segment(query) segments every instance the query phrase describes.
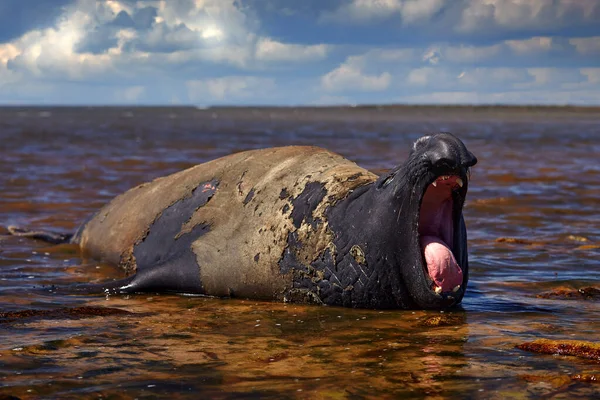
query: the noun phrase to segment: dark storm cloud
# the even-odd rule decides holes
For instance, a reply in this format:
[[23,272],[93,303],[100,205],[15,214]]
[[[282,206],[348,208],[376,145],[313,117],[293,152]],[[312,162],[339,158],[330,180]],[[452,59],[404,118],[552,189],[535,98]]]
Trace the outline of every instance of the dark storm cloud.
[[5,43],[17,38],[31,30],[49,27],[54,25],[58,17],[63,13],[64,7],[72,3],[74,0],[0,0],[0,43]]

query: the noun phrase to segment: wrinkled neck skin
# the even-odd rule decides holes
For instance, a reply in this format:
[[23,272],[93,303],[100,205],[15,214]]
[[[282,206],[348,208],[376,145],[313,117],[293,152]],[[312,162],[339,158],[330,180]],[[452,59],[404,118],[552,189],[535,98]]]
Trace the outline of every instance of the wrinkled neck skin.
[[459,303],[462,299],[468,279],[468,273],[466,239],[466,230],[462,216],[462,208],[464,200],[455,196],[453,205],[454,231],[452,251],[462,270],[464,278],[461,290],[451,296],[439,295],[430,290],[431,283],[424,270],[423,257],[419,241],[419,212],[421,199],[429,183],[435,179],[435,175],[427,169],[427,162],[412,155],[404,164],[383,175],[374,183],[357,189],[343,201],[335,205],[330,212],[330,226],[335,233],[338,265],[348,261],[357,263],[345,254],[355,245],[359,245],[365,254],[366,264],[363,268],[371,275],[369,280],[377,283],[364,286],[365,293],[354,293],[353,296],[359,298],[357,305],[361,307],[394,308],[444,309]]

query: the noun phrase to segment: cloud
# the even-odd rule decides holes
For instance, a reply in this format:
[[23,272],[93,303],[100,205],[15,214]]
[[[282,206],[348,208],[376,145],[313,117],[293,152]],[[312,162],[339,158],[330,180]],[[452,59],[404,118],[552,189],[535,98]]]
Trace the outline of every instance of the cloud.
[[588,90],[570,91],[558,90],[556,91],[508,91],[489,93],[484,93],[477,91],[438,91],[422,94],[399,97],[395,99],[397,102],[417,104],[507,104],[530,105],[577,105],[600,104],[600,91],[594,90]]
[[349,56],[345,61],[336,68],[321,76],[321,87],[327,91],[336,92],[356,91],[363,92],[380,92],[388,89],[392,83],[392,72],[401,64],[412,62],[418,58],[418,52],[414,49],[398,48],[396,49],[372,49],[360,55]]
[[600,68],[581,69],[577,68],[499,68],[495,67],[471,68],[459,68],[455,66],[437,67],[423,67],[410,70],[406,79],[407,85],[437,90],[444,89],[450,91],[462,91],[472,88],[480,92],[523,90],[527,89],[536,90],[554,88],[558,89],[585,88],[581,84],[586,81],[590,90],[590,83],[597,84]]
[[219,101],[228,100],[237,100],[247,98],[258,93],[271,91],[275,89],[275,83],[273,79],[250,76],[229,76],[205,80],[193,80],[186,83],[188,90],[188,96],[190,100],[195,103],[210,104],[215,102],[215,100]]
[[[600,2],[596,0],[352,0],[343,3],[332,10],[326,9],[321,12],[319,20],[322,24],[365,25],[372,23],[386,23],[397,30],[403,27],[406,34],[433,37],[440,41],[466,39],[472,42],[480,42],[501,36],[502,32],[530,32],[542,31],[546,34],[553,32],[560,32],[566,28],[581,31],[585,26],[589,30],[598,31],[598,23],[600,19]],[[478,36],[466,36],[476,32]]]
[[341,65],[341,66],[323,76],[321,80],[323,87],[329,91],[350,91],[354,90],[365,91],[381,91],[387,89],[391,82],[391,76],[388,72],[384,72],[378,75],[369,75],[365,74],[355,67],[348,65]]
[[458,78],[461,86],[469,86],[476,87],[480,89],[498,88],[502,88],[505,90],[516,84],[526,82],[531,80],[531,76],[526,69],[522,68],[475,68],[473,69],[467,69],[462,71]]
[[71,79],[81,79],[86,76],[108,68],[110,61],[108,57],[96,56],[89,54],[78,54],[74,52],[76,45],[83,37],[85,32],[93,23],[90,15],[83,6],[81,9],[75,9],[69,14],[69,18],[64,18],[54,27],[28,32],[17,40],[11,43],[0,45],[0,53],[6,53],[7,48],[16,49],[6,63],[8,69],[16,73],[33,75],[35,77],[59,77]]
[[439,47],[433,47],[425,51],[422,58],[423,61],[433,65],[435,65],[439,63],[441,58],[440,49]]
[[529,75],[533,78],[533,81],[528,83],[516,85],[516,87],[523,88],[555,87],[563,87],[567,84],[580,83],[585,79],[581,74],[579,69],[555,68],[528,68],[527,71]]
[[575,46],[577,52],[584,55],[593,55],[600,54],[600,36],[594,36],[596,37],[576,38],[569,39],[569,43]]
[[517,53],[527,53],[545,51],[550,51],[553,47],[553,38],[549,37],[534,37],[524,40],[510,40],[504,41],[510,49]]
[[402,4],[401,15],[404,22],[410,23],[429,19],[444,7],[445,0],[405,0]]
[[374,19],[388,18],[393,14],[400,11],[402,4],[401,0],[353,0],[352,2],[343,5],[333,11],[322,13],[320,20],[325,23],[330,22],[346,23],[351,22],[365,23]]
[[117,89],[115,92],[115,101],[122,103],[134,103],[139,100],[142,95],[144,94],[145,90],[145,86],[131,86],[121,89]]
[[[517,39],[506,40],[490,45],[477,46],[469,45],[456,45],[438,44],[423,50],[422,61],[430,65],[447,64],[461,64],[477,66],[486,66],[490,65],[503,66],[542,66],[548,63],[556,63],[558,59],[562,64],[581,62],[580,53],[585,52],[592,53],[596,45],[600,53],[600,46],[588,40],[568,39],[558,37],[540,36],[535,36],[527,39]],[[580,45],[579,49],[574,45]]]
[[443,59],[453,63],[467,63],[471,64],[476,63],[480,63],[483,61],[489,60],[500,55],[503,51],[503,44],[495,44],[488,46],[470,46],[466,45],[456,46],[449,46],[444,49]]
[[523,29],[530,30],[544,28],[554,29],[566,26],[575,26],[579,23],[594,23],[600,14],[600,3],[595,0],[470,0],[463,10],[458,27],[458,31],[472,32],[484,29],[489,30],[495,27],[512,30],[517,29]]
[[413,23],[431,18],[434,15],[443,7],[445,0],[352,0],[350,3],[344,4],[332,11],[327,11],[322,14],[320,18],[321,22],[354,23],[364,23],[375,20],[388,19],[398,16],[407,24]]
[[332,47],[324,44],[308,45],[286,43],[256,34],[257,24],[255,19],[247,14],[234,0],[212,0],[150,1],[144,2],[79,0],[65,8],[63,15],[54,26],[30,31],[10,43],[0,44],[0,62],[5,65],[4,80],[8,74],[24,78],[75,80],[102,80],[119,81],[130,85],[129,79],[135,79],[178,69],[186,72],[188,79],[214,74],[211,70],[217,70],[220,64],[242,69],[268,68],[271,63],[309,62],[324,59]]
[[330,47],[324,44],[314,45],[309,45],[287,44],[279,42],[269,38],[262,38],[257,41],[255,55],[257,60],[270,62],[293,61],[306,61],[319,60],[325,58]]
[[587,78],[587,83],[600,86],[600,68],[581,68],[579,72]]
[[[412,95],[395,99],[403,101],[449,103],[519,103],[519,96],[522,96],[522,103],[533,104],[538,101],[542,104],[550,104],[555,100],[562,104],[583,104],[596,101],[600,96],[600,68],[470,68],[459,70],[454,67],[441,67],[437,66],[413,69],[407,75],[406,84],[415,89]],[[411,92],[405,88],[399,87],[399,93]],[[553,93],[560,93],[559,97],[554,97]],[[592,95],[596,91],[598,96]],[[572,91],[572,96],[567,95]]]
[[412,85],[427,85],[431,83],[431,78],[436,75],[437,72],[435,68],[426,67],[422,68],[415,69],[410,71],[407,77],[407,82]]
[[365,72],[373,65],[380,66],[393,64],[404,60],[408,61],[416,56],[412,49],[375,49],[367,52],[365,54],[348,57],[344,63],[321,77],[321,85],[325,90],[341,92],[348,91],[353,91],[374,92],[383,91],[389,88],[392,81],[392,77],[391,73],[387,71],[377,72]]

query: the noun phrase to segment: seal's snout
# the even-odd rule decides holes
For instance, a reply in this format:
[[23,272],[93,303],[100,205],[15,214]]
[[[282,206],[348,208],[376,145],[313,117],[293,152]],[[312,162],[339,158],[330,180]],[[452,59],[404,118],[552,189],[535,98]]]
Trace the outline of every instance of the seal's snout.
[[465,162],[465,166],[467,167],[471,167],[477,164],[478,160],[477,159],[471,152],[467,151],[468,155],[468,157],[466,161]]
[[438,170],[455,171],[460,169],[461,167],[466,168],[473,166],[477,163],[477,158],[469,151],[466,148],[462,141],[450,133],[441,133],[436,135],[427,137],[426,141],[421,142],[419,147],[423,150],[423,156],[428,159],[433,167]]
[[433,144],[431,149],[426,154],[433,166],[437,169],[441,169],[456,170],[461,163],[460,153],[457,148],[447,141],[443,140],[438,140]]

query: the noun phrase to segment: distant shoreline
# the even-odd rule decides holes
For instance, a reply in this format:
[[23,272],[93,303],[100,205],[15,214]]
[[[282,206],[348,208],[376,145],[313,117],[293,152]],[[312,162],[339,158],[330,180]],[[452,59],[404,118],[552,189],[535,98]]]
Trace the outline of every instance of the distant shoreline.
[[213,105],[204,107],[192,105],[92,105],[17,105],[8,104],[0,105],[0,109],[56,109],[94,109],[98,108],[103,109],[186,109],[209,110],[283,110],[290,109],[313,110],[344,110],[348,109],[357,110],[404,110],[427,109],[436,109],[466,111],[498,110],[511,111],[539,110],[550,111],[600,111],[600,106],[564,105],[537,105],[525,104],[521,105],[501,104],[400,104],[369,104],[347,105],[342,104],[336,105],[292,105],[288,106],[266,105]]
[[421,105],[391,104],[385,105],[278,106],[213,106],[209,107],[185,106],[142,106],[138,105],[106,106],[51,106],[47,105],[27,106],[12,105],[8,106],[0,106],[0,118],[38,115],[42,117],[66,115],[72,113],[79,115],[103,114],[112,118],[126,118],[163,115],[168,118],[191,116],[199,120],[232,119],[241,121],[264,120],[296,122],[301,121],[315,123],[328,121],[345,123],[358,122],[386,122],[395,123],[421,121],[504,121],[508,122],[535,121],[539,122],[574,119],[597,123],[600,119],[600,106],[550,105]]

